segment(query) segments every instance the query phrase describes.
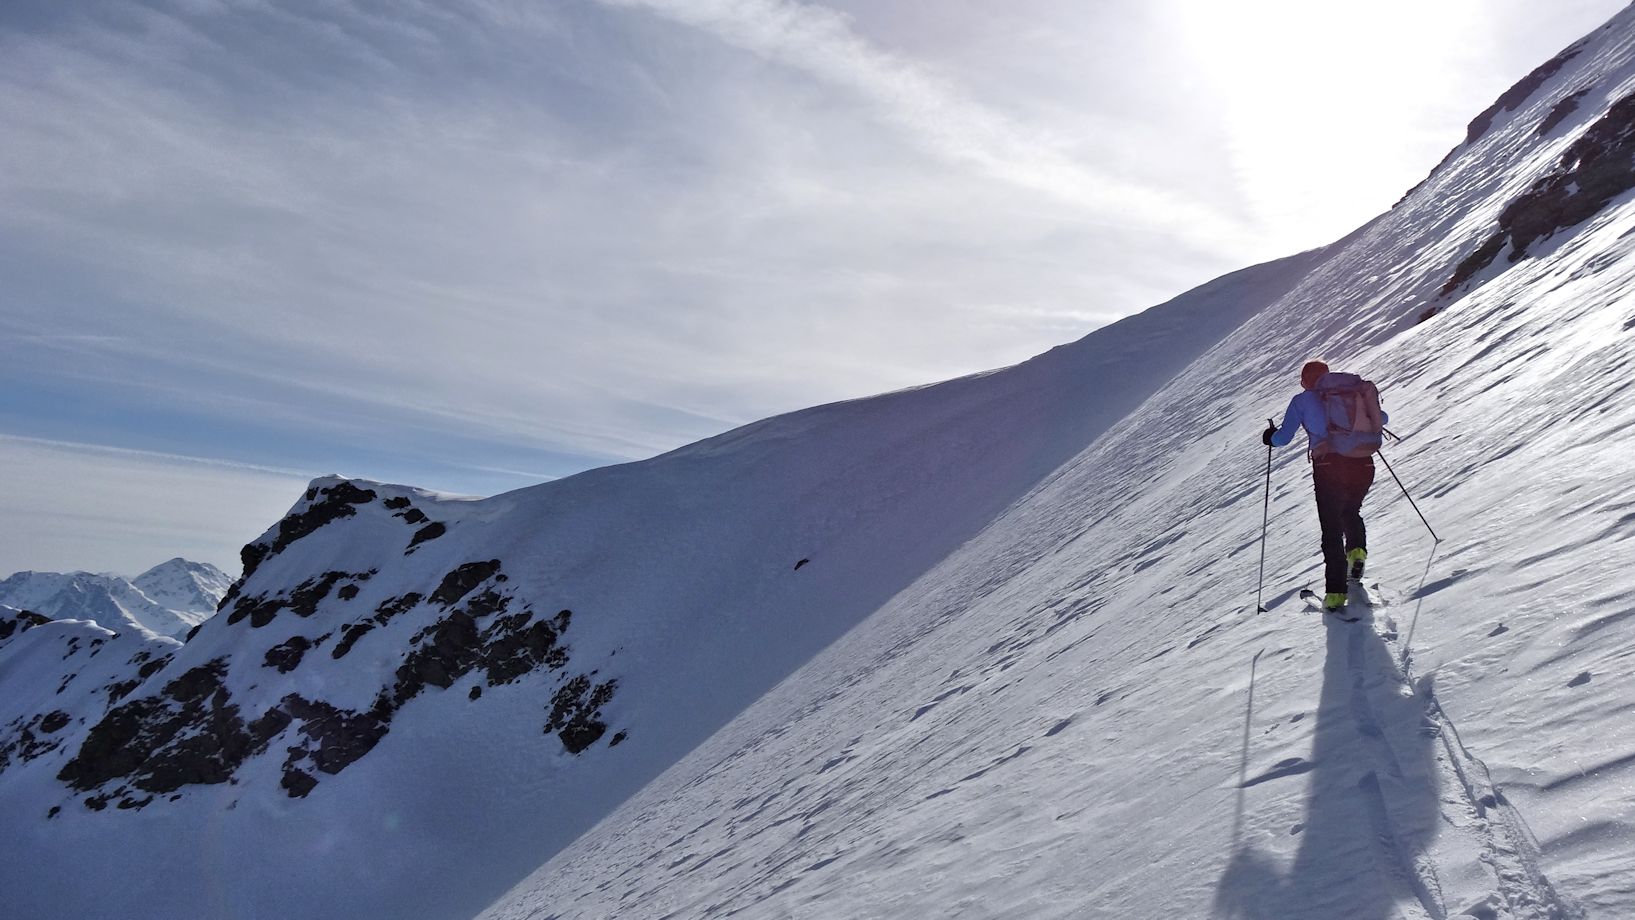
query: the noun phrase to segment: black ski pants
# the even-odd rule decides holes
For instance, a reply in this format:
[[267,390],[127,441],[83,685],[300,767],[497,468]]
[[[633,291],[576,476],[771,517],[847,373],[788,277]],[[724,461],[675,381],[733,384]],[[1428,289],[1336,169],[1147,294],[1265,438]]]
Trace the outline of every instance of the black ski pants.
[[1361,507],[1374,479],[1375,469],[1372,458],[1354,458],[1341,455],[1330,455],[1313,460],[1313,474],[1316,500],[1321,531],[1321,548],[1325,566],[1325,589],[1327,593],[1345,593],[1347,589],[1347,553],[1354,548],[1366,548],[1366,529],[1361,513]]

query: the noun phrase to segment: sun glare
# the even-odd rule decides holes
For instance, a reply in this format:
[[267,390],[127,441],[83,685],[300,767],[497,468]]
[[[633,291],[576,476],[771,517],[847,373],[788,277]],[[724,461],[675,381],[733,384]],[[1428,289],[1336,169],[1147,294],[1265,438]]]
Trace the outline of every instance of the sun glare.
[[[1331,4],[1275,0],[1225,4],[1176,0],[1173,5],[1182,28],[1187,59],[1206,92],[1198,101],[1206,116],[1219,120],[1231,140],[1231,156],[1253,218],[1272,236],[1312,232],[1309,214],[1319,209],[1326,215],[1323,239],[1287,239],[1288,245],[1309,246],[1327,242],[1383,210],[1436,162],[1420,146],[1423,114],[1448,103],[1461,59],[1489,42],[1478,4],[1464,0],[1427,5],[1405,0],[1384,0],[1368,4]],[[1431,144],[1451,148],[1460,137],[1425,139]]]

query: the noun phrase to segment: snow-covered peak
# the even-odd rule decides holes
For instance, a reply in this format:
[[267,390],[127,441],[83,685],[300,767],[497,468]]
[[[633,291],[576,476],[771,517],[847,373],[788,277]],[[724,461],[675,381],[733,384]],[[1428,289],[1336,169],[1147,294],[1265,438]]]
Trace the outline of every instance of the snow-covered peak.
[[231,576],[209,563],[192,562],[178,557],[157,565],[131,580],[132,584],[154,602],[169,609],[207,615],[214,612],[234,581]]
[[89,620],[115,632],[138,631],[144,634],[180,638],[211,614],[231,584],[231,579],[213,566],[176,559],[156,567],[138,578],[159,596],[132,581],[116,575],[84,572],[20,572],[0,581],[0,604],[31,610],[55,619]]

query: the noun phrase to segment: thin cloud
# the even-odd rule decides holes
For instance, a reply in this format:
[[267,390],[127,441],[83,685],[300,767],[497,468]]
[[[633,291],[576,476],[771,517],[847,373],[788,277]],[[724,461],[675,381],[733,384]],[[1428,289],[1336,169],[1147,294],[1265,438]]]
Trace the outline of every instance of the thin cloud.
[[1144,187],[1100,172],[1060,152],[1063,143],[1037,128],[1024,126],[963,96],[952,84],[911,61],[878,48],[856,33],[844,15],[824,7],[787,0],[600,0],[608,6],[645,10],[705,31],[730,44],[787,65],[867,100],[884,119],[905,129],[930,151],[1023,189],[1101,213],[1119,212],[1127,219],[1213,244],[1244,232],[1244,225],[1172,192]]
[[8,524],[0,530],[0,572],[77,569],[135,574],[178,554],[237,572],[238,549],[264,531],[299,497],[308,480],[280,470],[196,457],[0,435],[0,474],[6,485],[0,492],[0,515]]
[[[496,490],[660,452],[767,415],[1011,364],[1245,264],[1319,243],[1328,200],[1276,235],[1258,226],[1282,180],[1232,158],[1228,109],[1180,88],[1213,78],[1178,59],[1173,23],[1188,3],[1112,5],[1026,0],[1015,6],[850,3],[855,15],[791,0],[626,0],[552,4],[486,0],[302,3],[286,0],[122,0],[92,4],[36,4],[0,18],[0,230],[0,431],[49,439],[155,447],[179,457],[217,456],[275,470],[336,471],[466,493]],[[1295,124],[1285,155],[1322,170]],[[1444,150],[1434,149],[1394,193],[1413,184]],[[1523,73],[1556,48],[1495,71]],[[148,468],[158,458],[93,456]],[[276,475],[169,462],[168,468]],[[81,461],[61,469],[92,477],[101,469]],[[0,504],[20,485],[0,480]]]
[[0,446],[27,447],[123,460],[171,465],[198,466],[227,470],[260,473],[299,479],[303,482],[311,478],[308,474],[296,470],[235,461],[85,443],[0,434]]

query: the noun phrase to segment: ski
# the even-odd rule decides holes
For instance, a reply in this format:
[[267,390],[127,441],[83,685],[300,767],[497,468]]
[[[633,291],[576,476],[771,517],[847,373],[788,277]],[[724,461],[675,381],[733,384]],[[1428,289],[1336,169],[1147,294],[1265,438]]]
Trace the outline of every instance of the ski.
[[1322,596],[1307,587],[1300,591],[1300,597],[1305,600],[1311,609],[1320,611],[1341,621],[1355,623],[1362,618],[1345,607],[1334,609],[1325,608],[1322,602]]

